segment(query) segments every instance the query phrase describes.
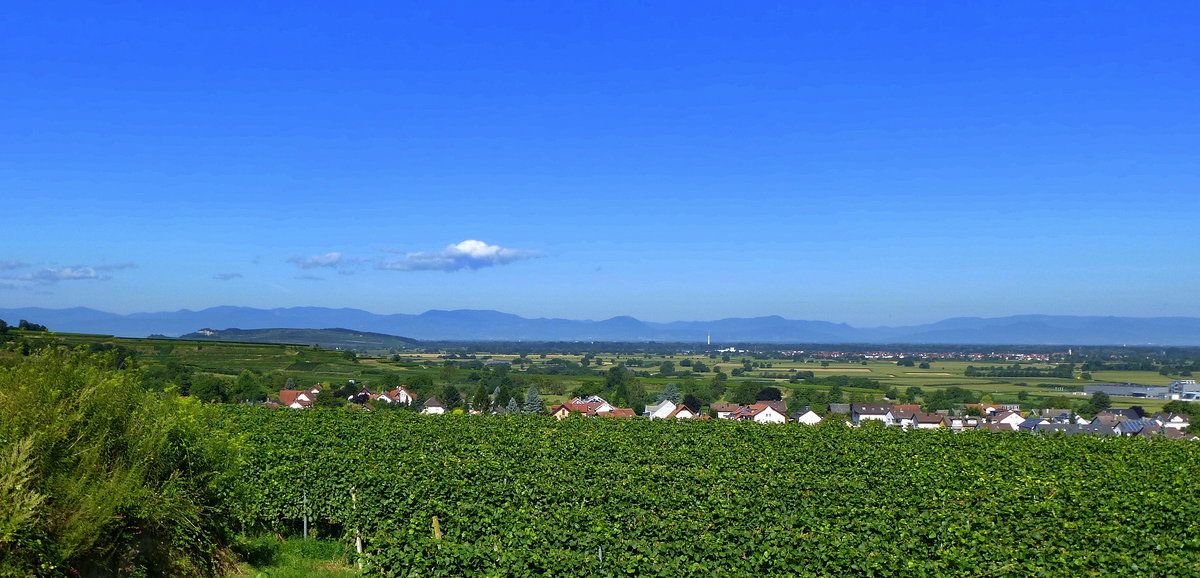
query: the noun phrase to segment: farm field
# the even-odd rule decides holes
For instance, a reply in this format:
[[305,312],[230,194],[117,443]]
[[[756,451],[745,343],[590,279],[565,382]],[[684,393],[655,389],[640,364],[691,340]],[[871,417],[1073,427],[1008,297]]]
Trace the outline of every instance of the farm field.
[[[661,354],[639,353],[549,354],[530,352],[525,355],[476,352],[467,360],[450,358],[438,352],[404,352],[398,355],[378,358],[348,356],[343,352],[305,346],[166,339],[135,339],[73,334],[46,334],[31,336],[41,340],[53,340],[67,345],[118,346],[134,351],[142,366],[180,364],[198,372],[231,380],[244,371],[254,372],[272,392],[282,388],[288,379],[300,385],[322,383],[335,386],[352,380],[370,387],[390,376],[405,384],[416,378],[432,380],[435,384],[454,383],[463,387],[475,387],[466,382],[474,370],[464,368],[444,374],[446,364],[478,363],[482,369],[497,363],[513,363],[512,375],[537,376],[554,386],[541,392],[548,405],[568,400],[572,392],[585,384],[603,382],[605,372],[619,362],[642,374],[640,381],[651,395],[672,384],[707,381],[716,377],[717,368],[731,376],[730,385],[749,380],[779,388],[786,392],[813,388],[789,379],[801,371],[822,379],[838,376],[874,379],[884,384],[883,389],[842,388],[860,399],[877,399],[889,388],[902,392],[914,386],[927,393],[952,387],[965,389],[998,403],[1021,403],[1029,408],[1063,398],[1080,401],[1088,398],[1077,394],[1086,383],[1137,383],[1162,386],[1177,378],[1164,376],[1155,371],[1094,371],[1091,380],[1078,379],[1083,372],[1075,371],[1076,378],[1044,377],[969,377],[964,374],[968,366],[1004,365],[997,363],[933,360],[928,369],[899,366],[893,361],[797,360],[783,358],[752,360],[758,365],[737,376],[751,357],[732,353],[727,362],[715,354]],[[1112,397],[1114,407],[1141,406],[1150,412],[1162,408],[1164,400]],[[545,376],[560,360],[576,364],[591,362],[581,374]],[[677,370],[689,370],[688,375],[660,376],[659,366],[670,361]],[[1051,365],[1022,364],[1049,370]],[[708,371],[691,372],[697,366]]]
[[1195,575],[1200,570],[1200,492],[1193,475],[1200,466],[1200,445],[1160,440],[936,432],[732,423],[570,419],[560,422],[538,416],[492,418],[318,411],[282,412],[230,407],[221,413],[222,426],[241,432],[248,462],[242,469],[242,513],[246,526],[295,535],[307,514],[310,527],[323,535],[362,540],[367,574],[378,576],[497,574],[580,576],[609,575],[759,575],[994,576],[1118,574],[1135,568],[1147,575]]

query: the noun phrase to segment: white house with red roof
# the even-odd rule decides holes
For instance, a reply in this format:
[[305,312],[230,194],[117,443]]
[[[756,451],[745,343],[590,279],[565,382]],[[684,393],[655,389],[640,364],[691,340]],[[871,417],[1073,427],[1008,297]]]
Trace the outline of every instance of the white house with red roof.
[[1013,411],[1006,411],[993,415],[990,421],[991,424],[995,424],[1009,429],[1015,431],[1018,426],[1026,420],[1019,412]]
[[414,397],[405,387],[401,386],[393,390],[379,394],[373,399],[390,403],[400,403],[406,405],[412,404]]
[[645,409],[645,415],[652,419],[661,419],[671,417],[679,406],[670,400],[664,400],[659,403],[652,405],[647,405]]
[[747,406],[742,406],[742,408],[731,414],[729,419],[733,419],[741,421],[753,421],[757,423],[785,423],[787,419],[785,414],[775,408],[772,404],[762,403],[757,403]]
[[705,418],[708,416],[702,416],[693,411],[687,406],[682,404],[675,407],[675,408],[666,418],[685,419],[692,419]]
[[311,407],[315,398],[315,394],[307,390],[279,390],[280,405],[293,409],[301,409]]

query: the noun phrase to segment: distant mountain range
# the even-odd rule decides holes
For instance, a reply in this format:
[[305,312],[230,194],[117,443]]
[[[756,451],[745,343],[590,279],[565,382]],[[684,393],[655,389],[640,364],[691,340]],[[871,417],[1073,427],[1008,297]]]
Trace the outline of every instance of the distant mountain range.
[[284,328],[211,330],[207,328],[181,336],[182,339],[257,343],[280,343],[310,345],[316,344],[328,349],[356,350],[360,351],[377,350],[407,349],[420,343],[418,340],[390,335],[337,328],[317,329]]
[[359,331],[426,340],[473,341],[614,341],[704,342],[711,331],[713,343],[751,342],[768,343],[866,343],[959,344],[1200,345],[1200,318],[1182,317],[1143,318],[1123,317],[1027,315],[992,318],[953,318],[929,324],[898,327],[857,328],[844,324],[819,321],[791,320],[776,316],[662,323],[647,322],[624,316],[599,321],[544,318],[531,319],[491,310],[433,310],[420,314],[376,314],[360,310],[305,307],[266,309],[226,306],[197,310],[120,315],[86,308],[56,309],[32,308],[0,309],[0,317],[13,326],[21,319],[49,326],[50,330],[141,337],[156,334],[179,336],[205,328],[238,328],[243,329],[344,327]]

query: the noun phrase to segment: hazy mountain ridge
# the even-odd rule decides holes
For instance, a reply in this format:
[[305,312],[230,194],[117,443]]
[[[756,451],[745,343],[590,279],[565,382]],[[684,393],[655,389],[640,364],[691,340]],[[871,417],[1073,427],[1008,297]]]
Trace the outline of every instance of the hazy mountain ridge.
[[898,327],[855,328],[847,324],[806,320],[791,320],[776,316],[662,323],[647,322],[623,315],[600,321],[551,318],[528,318],[491,310],[432,310],[419,314],[376,314],[361,310],[306,307],[267,309],[224,306],[206,309],[122,315],[86,308],[56,309],[34,308],[0,309],[0,318],[15,326],[20,318],[49,326],[51,330],[139,337],[155,334],[179,336],[205,328],[259,329],[345,327],[358,331],[426,340],[635,341],[706,342],[710,331],[713,342],[834,343],[1045,344],[1145,345],[1200,345],[1200,318],[1184,317],[1147,318],[1099,316],[1026,315],[991,318],[958,317],[927,324]]
[[379,350],[377,349],[405,349],[420,343],[414,339],[378,333],[358,331],[340,328],[310,329],[290,328],[242,329],[236,328],[217,330],[207,328],[179,337],[183,339],[259,343],[285,343],[307,345],[316,344],[328,349]]

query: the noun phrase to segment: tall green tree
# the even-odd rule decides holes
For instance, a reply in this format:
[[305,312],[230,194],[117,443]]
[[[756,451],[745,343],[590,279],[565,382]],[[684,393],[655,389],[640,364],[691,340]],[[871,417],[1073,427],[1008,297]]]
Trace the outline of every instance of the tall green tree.
[[260,379],[248,370],[243,370],[236,379],[229,393],[229,400],[233,402],[256,401],[261,401],[267,399],[267,392]]
[[482,412],[486,412],[491,407],[491,395],[488,393],[485,385],[481,383],[476,388],[471,400],[472,409]]
[[189,394],[192,397],[205,402],[225,402],[228,398],[228,386],[224,379],[211,375],[200,375],[193,378]]
[[523,410],[527,414],[545,414],[545,407],[537,388],[532,385],[527,392]]
[[670,401],[673,403],[677,404],[681,403],[682,395],[679,389],[675,383],[668,383],[664,389],[659,394],[656,399],[657,402]]

